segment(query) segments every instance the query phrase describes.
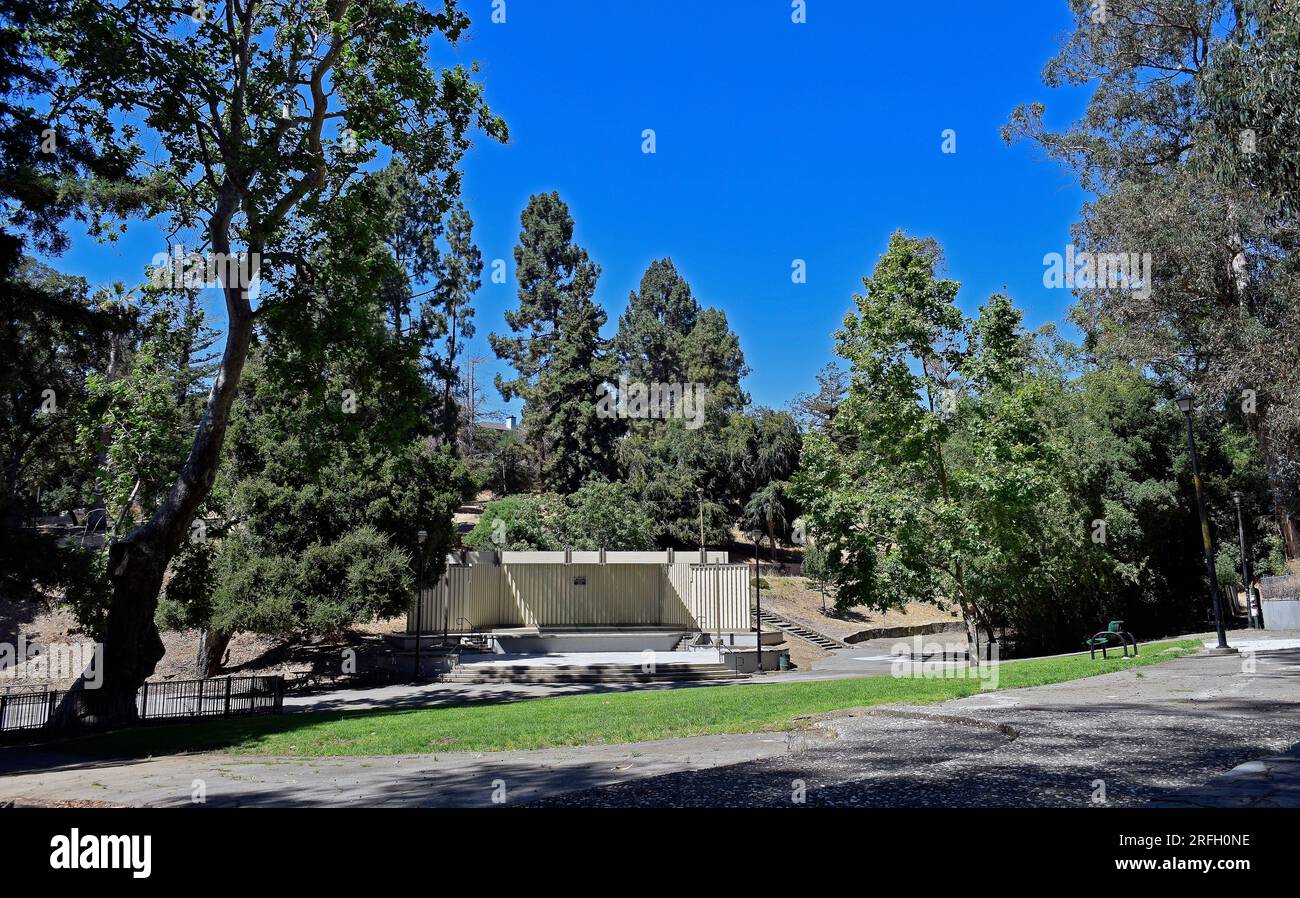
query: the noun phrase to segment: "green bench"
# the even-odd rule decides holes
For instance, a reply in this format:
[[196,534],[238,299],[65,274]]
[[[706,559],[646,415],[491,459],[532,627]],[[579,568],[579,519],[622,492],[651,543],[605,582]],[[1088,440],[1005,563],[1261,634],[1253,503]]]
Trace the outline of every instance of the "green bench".
[[1102,651],[1103,659],[1107,659],[1107,648],[1122,647],[1124,657],[1129,657],[1128,648],[1132,644],[1134,656],[1138,655],[1138,645],[1134,636],[1124,629],[1124,622],[1120,620],[1114,620],[1109,622],[1106,630],[1098,632],[1084,642],[1090,649],[1090,658],[1094,660],[1097,649]]

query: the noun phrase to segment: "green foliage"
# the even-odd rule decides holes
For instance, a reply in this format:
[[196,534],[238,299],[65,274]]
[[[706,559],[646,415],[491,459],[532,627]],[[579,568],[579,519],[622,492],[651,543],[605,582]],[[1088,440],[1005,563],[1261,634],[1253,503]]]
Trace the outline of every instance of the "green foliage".
[[1047,387],[1028,372],[1030,343],[1019,327],[1019,315],[1005,297],[993,296],[971,323],[953,305],[958,283],[937,277],[942,255],[934,242],[895,234],[838,335],[837,353],[850,362],[851,388],[832,429],[847,434],[854,449],[844,453],[827,433],[811,433],[806,439],[802,470],[795,477],[793,492],[804,504],[810,527],[826,554],[824,563],[841,611],[855,605],[886,609],[912,602],[956,602],[971,628],[1026,622],[1025,607],[1037,607],[1072,564],[1063,557],[1084,543],[1084,528],[1071,523],[1058,477],[1058,454],[1041,417]]
[[78,418],[76,446],[82,458],[95,460],[96,499],[106,509],[108,538],[115,538],[152,514],[174,478],[178,462],[184,458],[201,410],[204,372],[193,369],[195,344],[205,340],[204,316],[192,294],[185,302],[173,296],[150,296],[139,306],[101,293],[100,302],[107,307],[115,305],[141,323],[123,338],[115,341],[114,358],[105,371],[87,375],[85,404]]
[[[338,213],[328,217],[311,250],[324,284],[307,281],[287,286],[286,303],[269,306],[261,325],[262,343],[245,371],[227,439],[228,461],[208,503],[207,540],[216,546],[209,561],[202,551],[186,550],[174,567],[160,621],[185,621],[219,630],[283,634],[328,631],[400,611],[409,602],[417,531],[426,530],[427,578],[437,578],[454,539],[450,517],[473,488],[442,428],[443,383],[426,380],[420,361],[441,349],[442,331],[428,325],[440,311],[424,307],[414,325],[410,283],[403,266],[420,269],[415,250],[402,257],[385,249],[391,241],[421,247],[420,236],[440,228],[420,211],[403,208],[416,193],[385,188],[394,175],[385,171],[332,201]],[[329,304],[318,300],[320,289],[330,296]]]
[[340,539],[326,544],[314,543],[297,555],[264,555],[255,541],[236,535],[225,542],[215,564],[217,587],[212,597],[213,612],[208,625],[218,630],[283,634],[301,631],[331,633],[356,622],[394,615],[408,607],[415,582],[411,555],[373,527],[363,525],[347,531]]
[[[797,444],[791,453],[787,435],[758,425],[743,411],[748,398],[739,385],[748,371],[738,340],[721,309],[700,307],[688,283],[668,258],[650,264],[619,322],[614,348],[619,367],[630,382],[700,384],[706,389],[702,423],[693,429],[680,419],[630,419],[618,449],[624,479],[654,522],[653,534],[658,544],[666,546],[698,546],[700,538],[700,490],[703,490],[705,541],[714,545],[729,542],[731,528],[761,478],[772,474],[762,466],[784,452],[791,470],[797,458]],[[788,476],[788,468],[778,464],[776,477]]]
[[548,494],[511,496],[489,503],[480,521],[465,539],[466,545],[503,550],[594,550],[605,548],[614,551],[648,550],[654,548],[654,523],[642,509],[627,486],[617,483],[592,483],[567,496]]
[[795,519],[788,509],[791,503],[786,494],[786,484],[779,482],[772,482],[754,492],[744,510],[743,522],[746,528],[763,532],[769,537],[769,545],[774,555],[778,540],[788,536],[791,522]]
[[545,489],[571,492],[590,479],[608,479],[614,470],[613,451],[618,422],[596,416],[597,389],[612,378],[613,371],[600,330],[606,320],[605,312],[593,300],[600,269],[573,240],[574,224],[567,207],[557,193],[533,195],[521,216],[520,242],[515,249],[519,306],[504,313],[513,336],[490,334],[490,342],[498,357],[509,362],[518,375],[510,380],[497,376],[497,385],[506,401],[518,396],[524,400],[523,426],[540,462],[540,481]]
[[833,581],[828,562],[828,553],[822,545],[818,543],[811,546],[805,551],[801,569],[802,575],[807,578],[812,588],[816,589],[823,597],[824,608],[828,590],[833,591]]
[[[1264,479],[1251,478],[1249,502],[1254,509],[1268,508],[1288,535],[1292,555],[1300,548],[1300,394],[1290,386],[1300,360],[1300,303],[1293,238],[1297,227],[1296,176],[1300,147],[1289,111],[1300,105],[1300,79],[1296,74],[1296,3],[1247,0],[1195,3],[1172,0],[1112,0],[1099,21],[1086,0],[1072,0],[1076,23],[1043,73],[1048,86],[1090,86],[1086,113],[1060,131],[1046,128],[1042,103],[1018,107],[1004,131],[1006,139],[1028,138],[1069,167],[1097,198],[1085,206],[1072,240],[1081,252],[1150,254],[1152,267],[1141,289],[1112,289],[1110,284],[1080,285],[1072,315],[1085,331],[1085,348],[1099,364],[1133,363],[1153,374],[1166,397],[1190,387],[1197,399],[1198,425],[1213,430],[1225,425],[1254,442]],[[1220,543],[1234,529],[1215,524]],[[1221,494],[1209,505],[1223,509]]]
[[517,551],[525,550],[550,551],[563,549],[557,521],[561,514],[562,498],[555,494],[507,496],[489,503],[476,526],[463,538],[466,545],[477,548]]

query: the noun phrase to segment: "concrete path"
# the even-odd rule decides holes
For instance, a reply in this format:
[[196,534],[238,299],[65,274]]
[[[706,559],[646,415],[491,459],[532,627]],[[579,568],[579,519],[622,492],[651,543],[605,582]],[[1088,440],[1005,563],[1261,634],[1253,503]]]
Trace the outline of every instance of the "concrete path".
[[352,758],[283,759],[203,753],[123,762],[80,759],[48,752],[0,750],[0,806],[96,801],[114,805],[242,807],[265,806],[317,806],[488,807],[500,804],[515,805],[556,794],[606,785],[641,777],[730,765],[790,752],[786,733],[707,736],[635,744],[526,751]]
[[538,804],[577,806],[788,806],[792,805],[918,807],[1205,805],[1300,806],[1300,764],[1296,761],[1300,738],[1300,649],[1259,648],[1253,658],[1200,655],[1141,669],[1043,687],[988,693],[932,706],[887,708],[825,722],[838,739],[813,745],[796,754],[743,763],[723,770],[687,772],[556,797]]
[[[186,805],[201,790],[208,805],[366,805],[451,806],[509,804],[732,806],[832,805],[879,806],[1131,805],[1144,803],[1297,805],[1295,745],[1300,739],[1300,650],[1261,645],[1251,658],[1200,655],[1140,669],[1043,687],[982,694],[937,705],[834,716],[798,733],[709,736],[624,745],[530,751],[362,758],[286,759],[200,754],[124,762],[93,761],[22,749],[0,749],[0,802],[100,801],[115,804]],[[1259,758],[1268,759],[1253,767],[1232,769]]]

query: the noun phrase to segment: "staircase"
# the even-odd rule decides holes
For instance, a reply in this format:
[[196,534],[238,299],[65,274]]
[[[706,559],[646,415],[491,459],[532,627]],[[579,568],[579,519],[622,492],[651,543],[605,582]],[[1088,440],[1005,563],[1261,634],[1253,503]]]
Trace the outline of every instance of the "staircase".
[[459,664],[439,680],[444,683],[475,684],[527,683],[534,684],[637,684],[686,682],[740,679],[744,677],[720,663],[660,663],[648,671],[638,664],[603,664],[581,665],[531,664],[525,662],[509,664]]
[[847,648],[847,645],[826,635],[816,632],[795,621],[764,609],[761,614],[761,619],[763,624],[778,628],[787,634],[793,636],[827,651],[838,649]]
[[695,641],[702,635],[697,632],[689,632],[684,634],[674,647],[672,651],[677,652],[690,651],[694,646]]

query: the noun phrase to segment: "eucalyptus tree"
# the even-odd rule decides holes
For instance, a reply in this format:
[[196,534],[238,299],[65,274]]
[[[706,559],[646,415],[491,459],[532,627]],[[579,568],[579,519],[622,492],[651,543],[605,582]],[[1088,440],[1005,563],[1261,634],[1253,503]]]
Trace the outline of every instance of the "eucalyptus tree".
[[481,253],[473,241],[473,220],[463,205],[457,204],[447,222],[447,250],[440,257],[436,275],[436,286],[427,306],[441,317],[442,352],[436,355],[435,378],[441,382],[441,417],[443,436],[453,447],[459,443],[462,416],[456,400],[461,390],[460,380],[461,358],[475,333],[473,297],[481,285],[482,261]]
[[1141,282],[1080,284],[1075,315],[1088,334],[1087,348],[1101,361],[1116,358],[1146,366],[1161,379],[1167,394],[1191,385],[1203,406],[1229,425],[1253,435],[1270,474],[1275,507],[1293,553],[1300,553],[1300,531],[1287,518],[1300,488],[1300,396],[1291,384],[1300,356],[1300,282],[1296,276],[1298,234],[1294,178],[1298,161],[1294,111],[1300,103],[1300,81],[1295,74],[1295,41],[1300,7],[1292,0],[1070,0],[1076,24],[1042,74],[1047,85],[1091,88],[1086,114],[1060,131],[1047,128],[1041,102],[1018,106],[1003,132],[1006,139],[1028,138],[1074,171],[1083,187],[1094,194],[1074,232],[1083,251],[1145,255],[1151,260]]
[[[338,193],[364,164],[387,151],[430,187],[438,207],[448,211],[460,187],[457,167],[476,124],[493,137],[505,137],[504,124],[488,110],[472,73],[459,66],[439,67],[428,59],[436,40],[457,41],[470,22],[451,0],[436,12],[408,0],[232,0],[210,5],[200,0],[191,9],[156,0],[70,0],[66,15],[40,29],[40,47],[59,69],[49,95],[56,122],[61,110],[87,107],[105,111],[122,127],[104,138],[158,148],[141,166],[162,186],[155,211],[169,214],[173,234],[196,234],[197,246],[215,260],[226,316],[224,349],[198,426],[178,474],[150,519],[111,545],[109,563],[113,592],[107,616],[103,684],[78,702],[93,722],[129,719],[135,715],[135,691],[164,653],[153,619],[163,576],[216,478],[230,414],[258,316],[283,300],[276,287],[301,276],[307,260],[292,251],[298,237],[309,231],[322,201]],[[250,288],[255,275],[266,292],[255,310]]]

